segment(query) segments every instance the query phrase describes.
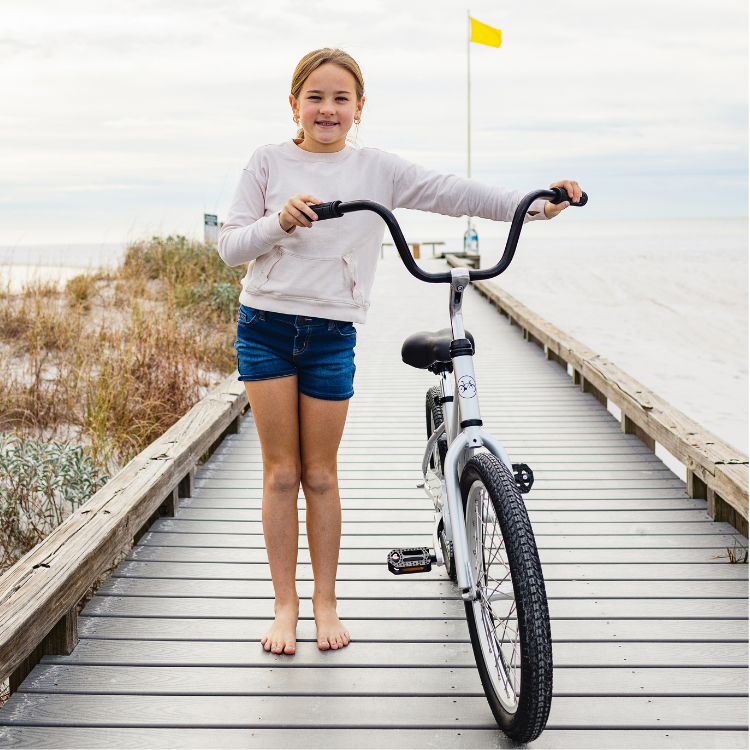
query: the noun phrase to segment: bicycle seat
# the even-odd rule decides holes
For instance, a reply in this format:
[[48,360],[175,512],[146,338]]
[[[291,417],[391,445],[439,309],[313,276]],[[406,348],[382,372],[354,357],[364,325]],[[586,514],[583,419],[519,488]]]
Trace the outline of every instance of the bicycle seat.
[[[406,339],[402,347],[402,362],[419,369],[426,369],[438,363],[451,363],[450,350],[450,345],[452,338],[451,328],[445,328],[436,332],[420,332],[413,334]],[[473,349],[475,350],[474,338],[470,332],[466,330],[465,335],[470,341]]]

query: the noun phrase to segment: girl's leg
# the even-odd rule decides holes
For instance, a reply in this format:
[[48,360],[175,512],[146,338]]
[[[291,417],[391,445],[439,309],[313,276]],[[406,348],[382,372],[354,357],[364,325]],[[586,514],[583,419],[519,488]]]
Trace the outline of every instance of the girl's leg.
[[299,416],[302,469],[301,481],[306,500],[306,527],[315,583],[312,602],[317,629],[318,647],[322,650],[341,648],[349,643],[349,633],[339,619],[336,610],[335,584],[341,533],[341,510],[337,476],[337,453],[344,427],[349,401],[333,401],[317,399],[299,394]]
[[262,516],[263,528],[275,595],[275,621],[261,641],[267,652],[294,654],[296,649],[296,628],[299,611],[299,602],[295,583],[298,543],[298,501],[301,473],[297,375],[261,381],[245,381],[246,388],[261,444],[263,464],[263,489]]

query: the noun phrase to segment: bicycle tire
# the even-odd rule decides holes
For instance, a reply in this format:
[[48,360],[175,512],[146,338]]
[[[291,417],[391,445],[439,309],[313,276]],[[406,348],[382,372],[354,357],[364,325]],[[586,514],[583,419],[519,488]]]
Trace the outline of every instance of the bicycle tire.
[[474,602],[464,602],[475,659],[488,702],[498,724],[507,735],[519,743],[527,743],[537,738],[545,727],[551,706],[553,673],[551,638],[547,600],[541,566],[529,518],[512,474],[504,464],[492,454],[474,455],[463,468],[460,484],[466,523],[469,562],[474,568],[479,597]]
[[[433,386],[427,391],[426,398],[426,416],[427,438],[429,439],[433,433],[444,421],[442,405],[440,404],[441,392],[439,386]],[[430,468],[434,469],[438,468],[438,458],[439,460],[439,469],[442,474],[444,466],[444,460],[447,453],[447,440],[443,435],[437,442],[430,460]]]

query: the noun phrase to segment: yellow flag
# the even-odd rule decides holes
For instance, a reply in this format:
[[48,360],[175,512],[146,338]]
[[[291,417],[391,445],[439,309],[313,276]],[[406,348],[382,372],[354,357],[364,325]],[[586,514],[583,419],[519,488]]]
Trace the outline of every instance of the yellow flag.
[[497,48],[501,46],[501,30],[482,23],[470,17],[471,27],[471,34],[470,41],[473,42]]

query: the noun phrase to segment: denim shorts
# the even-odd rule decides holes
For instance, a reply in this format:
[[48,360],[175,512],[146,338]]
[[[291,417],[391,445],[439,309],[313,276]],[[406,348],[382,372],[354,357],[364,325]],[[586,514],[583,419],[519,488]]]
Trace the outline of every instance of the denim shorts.
[[258,381],[298,375],[298,391],[314,398],[334,401],[350,399],[353,395],[354,361],[354,349],[356,342],[356,331],[352,323],[348,322],[264,311],[240,305],[238,319],[236,348],[240,381]]

